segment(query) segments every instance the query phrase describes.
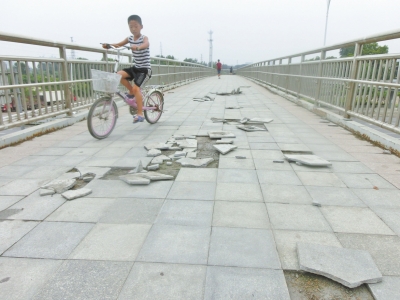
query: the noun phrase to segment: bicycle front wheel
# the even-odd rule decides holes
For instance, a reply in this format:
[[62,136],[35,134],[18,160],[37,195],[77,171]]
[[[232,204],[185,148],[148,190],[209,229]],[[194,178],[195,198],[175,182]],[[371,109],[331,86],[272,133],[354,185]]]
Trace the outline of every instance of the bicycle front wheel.
[[162,93],[158,91],[154,91],[149,95],[147,96],[144,105],[144,106],[148,108],[144,111],[144,115],[148,123],[153,124],[157,122],[160,118],[162,114],[163,110],[164,101]]
[[87,119],[88,130],[93,137],[99,139],[103,139],[110,135],[114,128],[115,127],[118,115],[118,110],[116,105],[114,101],[109,97],[104,97],[95,101],[89,111]]

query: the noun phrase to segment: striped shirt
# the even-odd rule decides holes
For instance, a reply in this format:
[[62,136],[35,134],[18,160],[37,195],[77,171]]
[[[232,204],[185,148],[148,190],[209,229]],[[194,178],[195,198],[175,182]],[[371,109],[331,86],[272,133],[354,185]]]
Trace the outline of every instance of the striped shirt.
[[[147,49],[142,49],[138,51],[134,50],[132,50],[133,57],[135,61],[135,67],[138,68],[144,68],[151,69],[150,60],[150,52],[149,48],[145,48]],[[142,45],[145,37],[146,36],[142,35],[135,41],[133,35],[128,37],[128,40],[131,46],[134,46],[135,49],[138,46]]]

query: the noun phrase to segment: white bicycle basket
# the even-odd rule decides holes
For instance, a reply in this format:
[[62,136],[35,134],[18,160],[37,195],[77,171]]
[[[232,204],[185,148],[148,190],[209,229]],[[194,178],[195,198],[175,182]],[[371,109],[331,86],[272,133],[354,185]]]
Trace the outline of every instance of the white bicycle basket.
[[118,91],[118,86],[120,82],[120,80],[122,76],[120,74],[101,71],[93,69],[91,69],[91,73],[93,81],[93,90],[96,91],[108,93],[114,93]]

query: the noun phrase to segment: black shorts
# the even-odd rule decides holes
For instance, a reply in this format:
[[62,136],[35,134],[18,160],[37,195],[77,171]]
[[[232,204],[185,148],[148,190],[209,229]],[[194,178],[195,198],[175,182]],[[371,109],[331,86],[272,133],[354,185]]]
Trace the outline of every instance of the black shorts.
[[133,66],[132,67],[123,69],[129,76],[129,77],[125,78],[130,81],[132,81],[133,80],[135,85],[139,87],[141,87],[141,86],[146,78],[146,76],[148,73],[148,69],[146,68],[137,68]]

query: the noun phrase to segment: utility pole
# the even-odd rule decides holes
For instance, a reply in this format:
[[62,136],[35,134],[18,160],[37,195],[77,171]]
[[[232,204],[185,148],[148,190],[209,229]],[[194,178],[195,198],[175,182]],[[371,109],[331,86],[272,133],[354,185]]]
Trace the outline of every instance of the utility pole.
[[325,29],[324,40],[324,45],[323,43],[324,47],[326,43],[326,37],[327,31],[328,19],[329,11],[330,1],[332,0],[327,0],[327,5],[326,20]]
[[213,32],[211,30],[208,32],[210,36],[209,43],[210,43],[209,54],[209,61],[210,67],[214,67],[212,65],[212,54],[213,50],[212,41],[213,43],[212,36]]
[[[71,59],[75,59],[75,51],[73,48],[71,51]],[[73,37],[71,37],[71,41],[73,44]]]

